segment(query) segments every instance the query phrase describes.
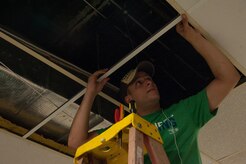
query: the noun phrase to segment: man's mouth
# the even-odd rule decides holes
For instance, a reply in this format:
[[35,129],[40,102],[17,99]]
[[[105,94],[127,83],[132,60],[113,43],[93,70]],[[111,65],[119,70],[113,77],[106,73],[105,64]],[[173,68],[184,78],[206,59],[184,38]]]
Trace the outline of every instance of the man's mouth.
[[154,88],[150,88],[152,89],[147,90],[147,94],[148,93],[152,91],[155,91],[157,89]]

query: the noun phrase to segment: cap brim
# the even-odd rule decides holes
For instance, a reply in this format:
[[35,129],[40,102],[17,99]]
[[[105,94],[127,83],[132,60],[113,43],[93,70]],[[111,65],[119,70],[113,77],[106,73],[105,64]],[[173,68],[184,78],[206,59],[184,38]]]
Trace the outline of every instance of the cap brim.
[[153,77],[155,70],[155,69],[152,63],[148,61],[143,61],[141,62],[140,62],[134,70],[130,70],[122,79],[121,82],[127,85],[129,85],[133,80],[134,79],[137,72],[144,72],[148,74],[149,76]]
[[141,72],[141,71],[146,73],[152,77],[153,77],[154,73],[155,73],[155,69],[153,64],[151,62],[147,61],[143,61],[141,62],[140,62],[136,68],[136,72]]

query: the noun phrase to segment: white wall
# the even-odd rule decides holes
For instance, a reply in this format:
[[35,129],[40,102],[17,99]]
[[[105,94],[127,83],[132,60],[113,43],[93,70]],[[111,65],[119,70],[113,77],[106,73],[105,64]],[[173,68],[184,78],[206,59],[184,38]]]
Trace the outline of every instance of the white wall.
[[28,140],[24,139],[23,138],[8,132],[2,129],[0,129],[0,163],[3,164],[56,164],[72,164],[74,160],[70,157],[55,151],[43,146]]

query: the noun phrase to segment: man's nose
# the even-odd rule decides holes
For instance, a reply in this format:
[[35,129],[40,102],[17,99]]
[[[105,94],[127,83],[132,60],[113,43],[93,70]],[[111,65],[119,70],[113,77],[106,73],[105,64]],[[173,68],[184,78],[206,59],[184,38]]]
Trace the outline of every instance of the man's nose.
[[146,79],[145,82],[147,86],[150,86],[152,83],[153,82],[149,79]]

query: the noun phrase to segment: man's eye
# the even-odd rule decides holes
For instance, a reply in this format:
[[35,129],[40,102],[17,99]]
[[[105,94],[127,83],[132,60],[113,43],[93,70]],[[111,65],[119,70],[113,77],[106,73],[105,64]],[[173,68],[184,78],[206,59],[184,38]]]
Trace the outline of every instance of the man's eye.
[[136,80],[136,85],[138,85],[142,84],[142,81],[138,80],[137,82]]

